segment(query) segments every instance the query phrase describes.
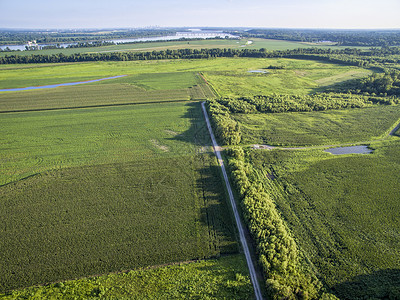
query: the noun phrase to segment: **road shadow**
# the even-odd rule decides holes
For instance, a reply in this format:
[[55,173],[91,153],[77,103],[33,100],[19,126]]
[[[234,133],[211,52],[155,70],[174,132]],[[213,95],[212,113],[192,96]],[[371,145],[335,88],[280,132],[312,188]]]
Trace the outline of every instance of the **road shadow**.
[[386,269],[374,272],[371,274],[357,276],[352,280],[335,285],[332,289],[335,295],[342,299],[392,299],[400,299],[400,269]]
[[197,178],[195,184],[195,190],[203,200],[200,207],[200,218],[201,226],[207,227],[207,231],[211,253],[215,253],[215,256],[231,253],[239,253],[238,242],[235,229],[234,221],[229,204],[229,199],[224,184],[222,174],[215,155],[212,151],[212,144],[201,106],[201,102],[192,102],[185,104],[187,108],[186,113],[182,115],[182,118],[186,118],[190,123],[189,129],[181,133],[170,138],[171,139],[191,144],[194,146],[195,151],[193,155],[194,166]]

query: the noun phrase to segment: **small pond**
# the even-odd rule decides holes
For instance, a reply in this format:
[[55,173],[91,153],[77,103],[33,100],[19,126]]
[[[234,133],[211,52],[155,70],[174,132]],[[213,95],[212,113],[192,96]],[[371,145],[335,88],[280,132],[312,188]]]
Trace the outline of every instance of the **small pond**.
[[269,72],[265,70],[251,70],[247,72],[250,73],[261,73],[265,74]]
[[368,146],[363,145],[359,146],[354,146],[344,147],[330,148],[324,151],[335,155],[354,154],[369,154],[373,152],[373,150],[369,149]]

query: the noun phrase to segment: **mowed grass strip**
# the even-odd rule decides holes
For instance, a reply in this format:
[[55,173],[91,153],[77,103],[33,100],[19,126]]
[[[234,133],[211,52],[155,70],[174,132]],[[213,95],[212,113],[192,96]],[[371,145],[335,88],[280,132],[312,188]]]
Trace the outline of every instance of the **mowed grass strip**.
[[0,290],[3,291],[43,283],[173,262],[212,257],[237,251],[229,210],[226,204],[215,158],[209,153],[185,156],[139,160],[132,162],[70,168],[46,172],[0,188],[0,209],[2,222],[0,228]]
[[372,106],[367,108],[357,109],[337,110],[314,112],[306,112],[255,114],[232,114],[233,118],[241,124],[242,140],[242,144],[265,144],[291,146],[328,145],[346,143],[353,143],[372,140],[382,138],[387,132],[400,119],[400,106]]

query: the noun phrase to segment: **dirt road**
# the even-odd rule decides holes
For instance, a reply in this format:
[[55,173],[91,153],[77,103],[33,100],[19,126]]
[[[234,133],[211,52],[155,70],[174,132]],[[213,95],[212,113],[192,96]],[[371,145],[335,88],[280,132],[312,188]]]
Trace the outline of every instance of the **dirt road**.
[[245,237],[244,230],[237,208],[236,203],[234,199],[233,194],[228,178],[221,155],[221,147],[219,147],[214,136],[208,116],[205,106],[204,102],[201,104],[202,108],[210,135],[211,136],[214,152],[216,155],[221,168],[226,186],[229,196],[230,201],[233,211],[236,223],[239,233],[240,240],[246,259],[250,274],[251,281],[255,292],[255,296],[257,300],[263,299],[257,277],[253,262],[250,254],[248,245]]

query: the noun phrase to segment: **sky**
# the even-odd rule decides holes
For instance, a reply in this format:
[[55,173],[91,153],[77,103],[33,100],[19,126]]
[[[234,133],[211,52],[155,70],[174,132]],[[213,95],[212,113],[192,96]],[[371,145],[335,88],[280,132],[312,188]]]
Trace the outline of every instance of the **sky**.
[[320,28],[343,29],[382,29],[387,28],[400,29],[400,0],[204,0],[200,1],[176,0],[72,0],[65,1],[48,0],[0,0],[0,28],[48,29],[97,28],[135,28],[152,26],[169,27],[251,27],[274,28]]

